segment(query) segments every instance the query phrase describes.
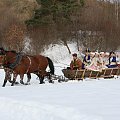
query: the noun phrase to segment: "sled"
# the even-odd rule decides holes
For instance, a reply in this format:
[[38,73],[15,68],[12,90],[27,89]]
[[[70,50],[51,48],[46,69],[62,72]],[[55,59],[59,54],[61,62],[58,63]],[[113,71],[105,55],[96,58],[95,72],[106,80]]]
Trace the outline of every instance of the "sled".
[[87,70],[86,69],[82,70],[77,70],[63,69],[62,71],[65,77],[71,80],[76,80],[74,79],[81,80],[82,80],[86,78],[91,78],[95,79],[100,78],[113,78],[116,74],[116,76],[120,76],[120,68],[108,68],[101,71],[97,71]]

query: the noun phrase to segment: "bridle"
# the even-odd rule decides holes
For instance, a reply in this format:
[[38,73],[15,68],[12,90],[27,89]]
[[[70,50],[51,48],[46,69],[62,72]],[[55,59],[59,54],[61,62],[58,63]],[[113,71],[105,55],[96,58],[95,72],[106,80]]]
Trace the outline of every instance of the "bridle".
[[[2,58],[0,65],[4,67],[7,67],[11,69],[14,69],[16,66],[21,60],[20,57],[18,61],[18,56],[20,56],[20,54],[16,53],[17,54],[13,57],[7,58],[7,57],[6,53],[2,54],[0,56],[1,58],[2,56],[1,60]],[[9,63],[9,61],[14,60],[15,58],[15,62],[11,63]],[[8,52],[10,52],[9,50]],[[22,58],[22,57],[21,56],[21,58]]]

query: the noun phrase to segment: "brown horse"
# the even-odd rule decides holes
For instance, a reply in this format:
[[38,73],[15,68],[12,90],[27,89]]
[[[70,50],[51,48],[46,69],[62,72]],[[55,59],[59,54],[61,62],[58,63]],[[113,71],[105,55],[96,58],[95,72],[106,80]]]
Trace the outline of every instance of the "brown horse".
[[[20,75],[20,80],[21,78],[20,83],[23,84],[24,84],[23,80],[24,74],[27,74],[34,73],[38,75],[40,79],[40,84],[44,83],[43,80],[44,80],[44,76],[49,75],[49,79],[51,74],[54,74],[54,67],[53,63],[50,58],[42,56],[43,55],[27,56],[24,55],[23,57],[20,53],[16,53],[15,51],[5,51],[3,48],[1,53],[0,51],[1,56],[0,57],[0,61],[1,65],[3,65],[5,67],[12,69],[14,72],[13,80],[11,86],[13,86],[15,82],[18,75]],[[50,69],[50,73],[48,74],[46,71],[46,69],[49,64]],[[4,80],[3,87],[6,85],[7,81],[8,80]],[[52,82],[52,80],[51,80],[48,82]]]

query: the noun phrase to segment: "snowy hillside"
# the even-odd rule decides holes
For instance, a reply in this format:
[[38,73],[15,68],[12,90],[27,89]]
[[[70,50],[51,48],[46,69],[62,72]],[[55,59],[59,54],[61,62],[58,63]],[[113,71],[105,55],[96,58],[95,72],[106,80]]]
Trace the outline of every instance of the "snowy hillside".
[[[62,71],[60,71],[64,68],[68,67],[71,61],[72,57],[72,55],[70,55],[66,46],[63,46],[61,43],[60,45],[56,44],[57,45],[52,46],[54,45],[50,45],[48,49],[45,49],[44,53],[42,54],[49,57],[54,61],[55,67],[55,73],[60,75],[61,73],[62,75]],[[77,47],[76,43],[72,43],[68,44],[68,45],[71,51],[71,53],[78,53],[79,56],[79,52],[77,51]]]
[[[8,82],[5,88],[0,87],[0,120],[119,120],[120,118],[120,78],[114,79],[105,79],[107,80],[102,79],[98,80],[92,79],[86,79],[82,82],[75,81],[71,81],[62,83],[57,83],[59,82],[55,81],[55,84],[51,84],[46,81],[45,80],[46,84],[40,85],[38,80],[37,80],[35,75],[32,75],[31,85],[25,86],[19,84],[19,85],[13,87],[12,88]],[[71,57],[72,56],[68,55],[67,50],[65,47],[57,45],[45,51],[44,55],[48,56],[53,60],[58,62],[55,63],[56,73],[57,74],[63,74],[60,72],[62,68],[66,65],[67,66],[69,64]],[[4,79],[4,71],[0,69],[0,85],[1,87]],[[75,47],[75,43],[74,45],[70,45],[70,49],[71,47],[73,54],[76,50]],[[19,81],[19,78],[16,80]],[[58,67],[58,66],[62,66],[62,67]]]

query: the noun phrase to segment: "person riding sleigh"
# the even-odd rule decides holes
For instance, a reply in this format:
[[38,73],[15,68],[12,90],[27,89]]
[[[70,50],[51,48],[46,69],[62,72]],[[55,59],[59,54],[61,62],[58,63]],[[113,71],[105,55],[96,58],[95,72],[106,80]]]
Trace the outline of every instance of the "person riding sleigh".
[[109,64],[106,66],[109,68],[114,68],[118,66],[117,63],[117,58],[115,52],[111,51],[113,52],[110,52],[109,59]]
[[71,71],[72,70],[78,70],[82,69],[82,63],[80,59],[79,60],[76,53],[74,53],[73,55],[72,53],[73,59],[70,64]]
[[85,69],[86,66],[90,65],[91,61],[90,50],[88,49],[86,49],[84,59],[83,57],[82,69]]

